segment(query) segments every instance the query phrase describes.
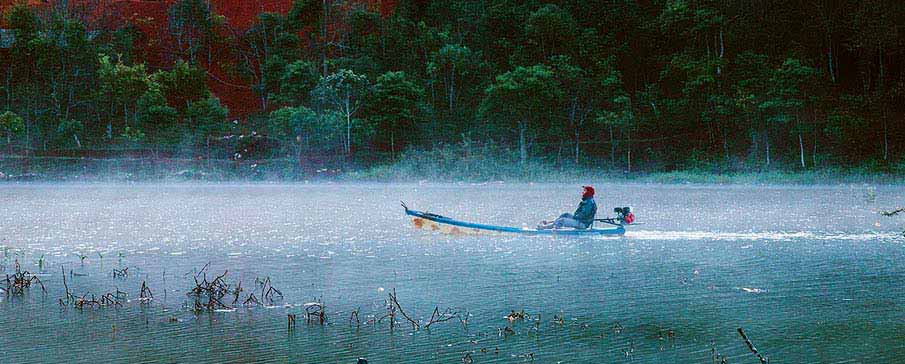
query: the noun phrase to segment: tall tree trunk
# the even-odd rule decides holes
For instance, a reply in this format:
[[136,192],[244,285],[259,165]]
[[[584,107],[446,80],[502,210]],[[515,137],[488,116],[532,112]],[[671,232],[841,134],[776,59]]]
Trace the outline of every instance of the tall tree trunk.
[[348,112],[346,115],[346,137],[345,154],[350,161],[352,156],[351,147],[351,131],[352,125],[351,120],[351,116]]
[[74,86],[70,85],[68,94],[68,98],[66,108],[65,115],[65,119],[69,120],[71,108],[73,103],[74,95]]
[[889,157],[889,139],[888,134],[889,136],[888,127],[888,123],[885,117],[884,116],[883,123],[883,157],[884,161],[888,161]]
[[632,170],[631,157],[631,143],[630,128],[626,128],[626,136],[627,142],[626,140],[627,162],[627,170],[630,174]]
[[328,9],[326,0],[323,0],[322,3],[323,14],[321,24],[322,22],[322,34],[321,45],[322,67],[323,77],[326,78],[328,73],[327,64],[327,25]]
[[627,169],[628,173],[631,173],[632,171],[631,156],[631,148],[629,147],[627,147]]
[[609,126],[610,141],[611,147],[611,151],[610,155],[611,159],[611,168],[615,169],[616,167],[616,144],[614,136],[614,127],[611,123]]
[[818,166],[817,159],[817,155],[818,147],[817,149],[818,141],[818,137],[817,133],[815,133],[813,146],[812,153],[812,159],[813,167],[816,169]]
[[300,137],[298,140],[297,138],[296,149],[296,158],[299,169],[300,171],[303,165],[302,160],[302,141]]
[[450,72],[449,83],[448,108],[451,116],[454,110],[455,90],[455,64],[452,65],[452,69]]
[[6,82],[6,86],[7,110],[11,110],[12,90],[11,84],[12,74],[12,66],[10,65],[7,69]]
[[580,150],[580,132],[581,126],[577,119],[577,109],[578,107],[577,96],[573,96],[571,102],[570,109],[568,117],[569,121],[569,124],[573,126],[575,138],[574,156],[576,165],[579,164]]
[[576,138],[574,151],[575,163],[577,166],[580,162],[580,130],[576,128],[575,134],[575,138]]
[[116,102],[111,102],[110,115],[108,115],[106,132],[108,140],[111,141],[113,140],[113,129],[114,129],[113,125],[116,115]]
[[31,128],[31,118],[30,116],[31,112],[27,110],[25,118],[25,131],[26,135],[25,152],[24,173],[28,172],[30,165],[30,160],[31,138],[30,134]]
[[394,162],[396,161],[395,148],[395,142],[394,131],[391,131],[390,139],[391,153],[391,157]]
[[[719,33],[719,58],[722,62],[723,57],[724,59],[725,49],[724,32],[721,26]],[[721,75],[721,67],[722,63],[720,63],[720,64],[717,68],[717,76]]]
[[[759,152],[758,133],[756,132],[752,132],[750,133],[751,137],[753,159],[756,164],[759,159]],[[752,156],[749,156],[749,161],[751,157]]]
[[527,122],[525,121],[518,122],[519,134],[519,149],[520,163],[523,167],[527,160],[527,142],[526,138],[527,128]]
[[[730,157],[728,143],[728,137],[726,129],[726,125],[725,121],[720,123],[720,128],[722,136],[724,156],[724,159],[727,163],[730,159]],[[721,116],[721,120],[725,117]]]
[[806,167],[805,161],[805,157],[803,141],[802,133],[800,132],[799,131],[798,136],[800,151],[800,162],[802,169],[805,169]]
[[831,36],[829,32],[827,32],[827,37],[828,45],[827,49],[828,65],[828,69],[831,80],[834,85],[836,82],[836,78],[834,69],[833,48]]
[[769,134],[767,130],[765,130],[763,134],[764,135],[765,149],[766,163],[766,167],[769,167],[771,163],[770,147]]

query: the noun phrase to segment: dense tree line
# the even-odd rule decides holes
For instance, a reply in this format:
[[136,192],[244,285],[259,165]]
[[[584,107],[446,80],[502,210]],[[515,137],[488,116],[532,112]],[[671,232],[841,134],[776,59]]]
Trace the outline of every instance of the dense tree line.
[[[2,62],[3,81],[0,126],[7,147],[76,148],[140,145],[156,148],[196,146],[237,135],[254,135],[268,141],[258,143],[261,156],[303,158],[309,155],[333,155],[362,164],[393,161],[406,151],[489,143],[509,149],[523,162],[535,158],[561,165],[577,164],[623,169],[709,168],[723,170],[871,165],[881,168],[899,163],[905,146],[905,52],[905,3],[890,1],[737,1],[681,0],[626,1],[401,0],[391,15],[382,15],[350,1],[296,0],[288,13],[261,13],[251,29],[236,30],[204,0],[179,0],[169,9],[169,29],[176,42],[166,57],[170,67],[151,70],[138,44],[144,35],[131,23],[108,30],[56,6],[40,11],[22,5],[11,8],[2,15],[16,38]],[[235,123],[227,120],[228,111],[208,88],[211,67],[222,69],[251,86],[259,100],[258,111]]]

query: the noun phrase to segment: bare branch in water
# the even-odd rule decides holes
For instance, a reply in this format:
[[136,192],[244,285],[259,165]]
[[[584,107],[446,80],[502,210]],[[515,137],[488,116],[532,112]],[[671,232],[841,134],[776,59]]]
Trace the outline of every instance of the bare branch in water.
[[142,304],[147,303],[153,300],[153,294],[152,292],[145,281],[143,281],[142,284],[140,291],[139,299]]
[[289,313],[288,316],[288,329],[290,332],[293,331],[294,328],[296,323],[296,314]]
[[403,317],[411,323],[414,330],[419,330],[421,326],[418,322],[413,319],[407,314],[405,312],[401,306],[398,302],[395,290],[395,287],[389,295],[390,299],[390,303],[396,306]]
[[457,311],[453,311],[451,308],[447,308],[442,312],[439,311],[439,307],[435,307],[435,308],[428,323],[425,325],[425,329],[429,329],[432,324],[437,323],[445,322],[459,317],[459,313]]
[[23,295],[27,289],[31,287],[34,282],[41,286],[42,292],[46,292],[43,282],[34,274],[28,271],[22,271],[18,259],[15,262],[15,273],[11,276],[7,274],[5,278],[5,287],[1,288],[6,294],[15,296],[18,295]]
[[753,344],[744,331],[740,326],[737,330],[747,346],[751,352],[757,356],[761,363],[765,364],[770,361],[764,356],[755,348]]
[[322,325],[326,324],[327,319],[325,305],[322,299],[315,299],[315,302],[305,304],[306,316],[306,323],[311,323],[312,320],[316,319],[318,323]]

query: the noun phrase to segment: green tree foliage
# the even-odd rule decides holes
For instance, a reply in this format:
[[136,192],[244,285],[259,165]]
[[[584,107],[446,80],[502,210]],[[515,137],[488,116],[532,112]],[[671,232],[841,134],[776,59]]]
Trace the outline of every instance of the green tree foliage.
[[545,60],[555,55],[572,55],[577,50],[578,30],[577,25],[571,14],[556,5],[547,4],[530,15],[525,26],[525,33],[534,61]]
[[229,124],[225,121],[229,111],[225,106],[221,105],[220,100],[215,97],[209,97],[191,102],[185,113],[185,120],[189,130],[193,131],[193,137],[199,142],[204,139],[212,137],[220,137],[229,130]]
[[[400,0],[391,15],[360,2],[296,0],[287,12],[263,12],[247,30],[220,16],[209,0],[172,1],[166,21],[173,43],[147,33],[146,20],[132,19],[110,29],[110,23],[91,21],[61,6],[30,7],[24,3],[8,7],[3,14],[7,47],[0,50],[0,109],[18,116],[15,128],[4,126],[8,146],[18,142],[22,150],[135,147],[157,150],[229,137],[236,130],[265,139],[274,153],[306,160],[308,154],[343,156],[343,163],[368,163],[392,160],[406,149],[426,150],[441,145],[494,145],[492,151],[563,164],[596,165],[625,170],[705,167],[716,171],[871,166],[892,171],[905,158],[905,39],[900,19],[905,18],[905,4],[892,1],[770,3],[703,0],[617,1]],[[236,95],[251,91],[258,99],[230,115],[224,104],[246,102]],[[145,58],[152,43],[162,45],[167,54]],[[216,84],[231,90],[216,96],[208,86]]]
[[435,80],[441,84],[446,94],[446,104],[448,113],[453,114],[456,108],[457,101],[461,96],[463,85],[473,84],[472,78],[481,71],[481,66],[480,55],[473,52],[468,47],[457,44],[446,44],[440,49],[432,53],[430,62],[427,65],[427,72],[431,78],[431,82]]
[[562,97],[562,92],[557,84],[552,70],[547,65],[535,65],[528,67],[517,67],[513,70],[497,77],[495,82],[485,90],[486,96],[481,105],[482,117],[489,122],[502,122],[504,128],[511,128],[517,131],[518,145],[520,160],[523,165],[528,157],[530,140],[536,138],[539,132],[545,125],[549,125],[551,117],[548,105],[556,105]]
[[[150,81],[144,64],[129,66],[119,60],[114,64],[108,56],[104,55],[99,58],[99,68],[97,72],[100,93],[110,104],[111,113],[121,112],[124,128],[137,121],[138,113],[135,106],[137,102],[148,90]],[[108,128],[108,137],[112,139],[113,128],[111,119]]]
[[342,153],[344,147],[343,128],[344,121],[342,115],[332,112],[323,115],[319,115],[307,107],[300,106],[296,107],[285,107],[272,112],[269,118],[267,129],[271,136],[280,140],[284,147],[283,152],[287,155],[291,154],[301,162],[310,154],[321,156],[327,154]]
[[274,100],[283,105],[292,106],[305,105],[309,104],[309,97],[312,91],[316,88],[320,78],[316,64],[308,61],[302,61],[300,60],[287,65],[280,78],[279,94],[275,96]]
[[224,18],[213,13],[210,2],[202,0],[178,0],[169,10],[170,33],[176,38],[177,51],[183,60],[186,60],[195,64],[206,50],[208,63],[211,63],[211,54],[216,36],[215,28],[224,22]]
[[353,130],[356,124],[360,124],[361,120],[356,120],[356,116],[370,92],[371,85],[367,77],[347,69],[340,70],[322,79],[317,87],[312,93],[312,97],[320,97],[323,104],[329,105],[331,109],[342,116],[344,120],[343,154],[349,158],[353,157]]
[[78,136],[84,132],[84,125],[80,121],[74,120],[64,120],[60,121],[56,131],[56,139],[55,144],[63,146],[72,146],[78,148],[82,147],[81,139]]
[[166,71],[159,71],[151,76],[153,81],[159,84],[160,90],[168,99],[168,103],[184,114],[187,108],[196,101],[208,98],[210,96],[210,92],[207,86],[207,76],[204,70],[200,67],[191,65],[187,62],[178,59],[175,64],[173,69]]
[[[180,134],[177,125],[180,116],[178,110],[168,104],[166,98],[160,89],[160,85],[156,83],[151,83],[149,89],[136,103],[138,126],[126,127],[133,131],[141,131],[145,137],[141,140],[146,140],[155,146],[163,146],[172,145],[176,143]],[[124,134],[129,134],[124,131]]]
[[423,108],[420,102],[424,95],[423,89],[412,81],[403,71],[397,72],[388,72],[378,77],[374,89],[374,94],[369,102],[371,106],[371,120],[378,131],[377,136],[379,140],[388,141],[391,156],[395,159],[397,151],[411,142],[418,128],[418,122],[421,118],[421,112]]
[[24,121],[21,117],[10,111],[6,111],[0,114],[0,128],[4,133],[6,137],[6,143],[8,147],[12,147],[12,137],[24,133],[25,126]]

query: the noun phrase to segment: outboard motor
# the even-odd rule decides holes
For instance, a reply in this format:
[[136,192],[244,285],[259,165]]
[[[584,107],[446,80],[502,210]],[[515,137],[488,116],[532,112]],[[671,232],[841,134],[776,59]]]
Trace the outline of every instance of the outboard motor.
[[635,217],[633,212],[631,211],[631,207],[618,207],[613,210],[617,214],[617,219],[624,224],[631,224],[635,221]]

